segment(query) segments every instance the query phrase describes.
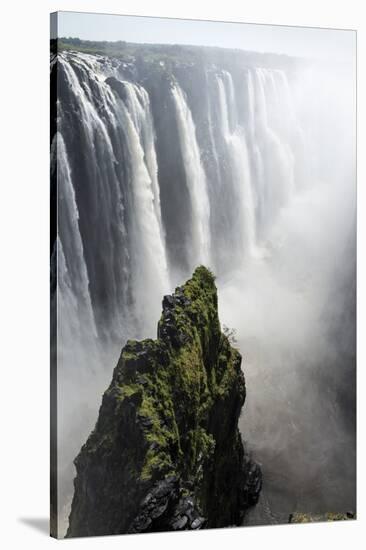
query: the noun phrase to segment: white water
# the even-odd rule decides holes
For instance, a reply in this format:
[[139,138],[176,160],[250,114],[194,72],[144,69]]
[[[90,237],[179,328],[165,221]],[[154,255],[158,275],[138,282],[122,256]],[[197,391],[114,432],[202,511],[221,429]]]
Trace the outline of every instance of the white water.
[[[157,179],[157,167],[153,139],[152,121],[149,106],[149,101],[146,91],[125,81],[127,96],[126,106],[121,102],[115,114],[125,133],[131,170],[130,190],[133,198],[131,206],[133,210],[131,224],[132,245],[130,252],[134,308],[136,312],[145,312],[145,316],[155,315],[151,320],[154,325],[156,321],[156,313],[160,308],[161,296],[170,291],[167,262],[161,218],[159,189]],[[151,323],[145,326],[151,327]]]
[[263,231],[268,232],[278,213],[289,201],[294,190],[294,157],[289,145],[279,133],[290,123],[292,129],[297,123],[292,112],[293,121],[289,122],[288,111],[291,112],[291,104],[279,101],[283,90],[279,90],[277,82],[280,77],[282,83],[281,72],[259,68],[249,71],[248,80],[248,93],[250,109],[250,125],[251,145],[254,151],[256,167],[259,178],[258,192],[259,196],[258,201],[261,209],[260,216]]
[[[109,168],[110,164],[114,164],[116,160],[111,140],[110,133],[106,124],[106,119],[101,117],[94,99],[88,79],[79,79],[72,64],[60,56],[59,61],[65,71],[69,88],[76,100],[80,111],[78,115],[83,122],[82,129],[85,142],[85,154],[90,155],[90,162],[88,166],[89,174],[88,199],[95,209],[99,211],[100,215],[107,219],[112,211],[116,210],[115,221],[120,238],[121,249],[125,244],[125,237],[126,233],[124,217],[124,205],[120,186],[117,178],[113,177]],[[119,310],[125,302],[125,290],[118,283],[114,274],[114,270],[110,268],[108,278],[108,292],[113,308],[112,319],[118,333],[124,329],[123,316]],[[115,99],[109,87],[105,86],[99,75],[88,68],[88,77],[90,74],[91,81],[98,85],[98,89],[103,106],[108,114],[112,125],[116,126],[116,119],[113,109]],[[117,271],[123,272],[122,251],[107,245],[103,251],[105,265],[114,266]],[[106,222],[104,229],[104,236],[106,244],[114,241],[111,224]],[[80,65],[84,70],[88,66],[83,56],[76,56],[76,66]],[[101,251],[96,251],[97,256]]]
[[[127,97],[126,103],[115,97],[110,88],[104,81],[106,77],[115,74],[108,64],[104,72],[91,55],[75,56],[75,63],[87,71],[87,75],[97,86],[100,101],[107,116],[102,116],[93,100],[92,89],[86,78],[80,81],[71,65],[61,60],[69,81],[69,85],[78,99],[86,138],[91,151],[99,161],[90,163],[95,184],[91,191],[94,195],[93,200],[107,222],[106,243],[115,245],[103,250],[103,255],[109,254],[104,260],[105,266],[114,265],[116,273],[124,273],[126,268],[121,262],[122,250],[126,248],[126,238],[132,239],[128,250],[123,252],[129,259],[129,273],[132,283],[132,313],[144,311],[151,312],[151,318],[147,315],[136,318],[134,322],[140,323],[140,331],[154,333],[155,320],[160,308],[161,295],[170,289],[163,228],[162,224],[153,127],[148,95],[142,87],[123,81]],[[127,330],[126,323],[126,290],[120,280],[110,276],[108,283],[108,291],[111,295],[111,302],[117,305],[113,321],[119,328],[120,334]],[[118,171],[118,163],[116,157],[122,153],[113,146],[107,121],[111,124],[120,139],[127,144],[130,175],[128,189],[122,189],[120,179],[113,173]],[[133,214],[127,235],[125,224],[125,203],[124,194],[130,197]],[[112,233],[112,224],[117,226],[120,241],[115,244],[115,238]],[[114,209],[115,213],[112,219],[107,220]]]
[[178,84],[174,83],[172,90],[172,94],[175,107],[183,160],[186,174],[188,190],[190,195],[192,210],[192,235],[191,266],[193,267],[201,263],[210,266],[210,206],[208,198],[207,183],[205,172],[201,161],[199,149],[196,136],[196,131],[191,112],[188,106],[183,93]]
[[[59,305],[59,325],[61,333],[66,332],[59,348],[61,350],[68,347],[68,343],[74,339],[82,340],[86,338],[88,342],[94,342],[97,337],[97,333],[92,305],[89,290],[89,280],[84,258],[84,251],[78,225],[79,215],[74,192],[70,167],[68,163],[66,148],[62,135],[58,132],[54,138],[54,144],[57,148],[57,170],[59,207],[58,238],[59,266],[58,279],[60,300]],[[63,242],[67,251],[67,256],[65,256]]]
[[247,254],[251,255],[255,254],[256,246],[255,205],[253,194],[251,173],[246,139],[243,128],[239,126],[237,119],[237,107],[234,87],[231,75],[226,70],[223,73],[217,76],[217,83],[219,94],[219,116],[221,123],[221,132],[225,140],[230,160],[230,164],[232,169],[232,179],[233,193],[236,199],[238,210],[235,214],[236,221],[240,223],[240,233],[241,249],[239,252],[244,259]]

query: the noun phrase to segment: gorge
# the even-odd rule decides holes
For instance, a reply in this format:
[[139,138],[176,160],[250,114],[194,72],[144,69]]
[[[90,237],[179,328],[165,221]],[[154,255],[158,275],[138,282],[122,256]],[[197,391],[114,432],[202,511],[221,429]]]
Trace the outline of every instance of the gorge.
[[237,345],[244,358],[248,394],[239,426],[243,437],[263,471],[263,488],[259,502],[242,520],[247,524],[286,522],[291,512],[344,512],[355,509],[355,198],[351,76],[332,67],[316,66],[309,61],[281,55],[199,47],[118,43],[92,43],[62,38],[53,44],[51,63],[51,100],[55,102],[51,124],[51,198],[58,214],[51,237],[53,300],[57,300],[58,452],[58,529],[61,537],[67,532],[75,471],[73,462],[96,423],[102,394],[109,385],[118,358],[127,341],[155,338],[162,296],[169,295],[202,263],[217,275],[220,320],[236,330]]

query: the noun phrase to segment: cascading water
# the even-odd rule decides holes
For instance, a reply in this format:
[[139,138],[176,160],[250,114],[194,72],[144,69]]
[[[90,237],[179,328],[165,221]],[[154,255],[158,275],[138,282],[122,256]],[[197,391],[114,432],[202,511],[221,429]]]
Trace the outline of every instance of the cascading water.
[[[262,181],[272,183],[261,188],[262,193],[261,200],[264,211],[261,219],[264,224],[271,224],[277,211],[288,202],[294,187],[294,157],[289,145],[280,134],[278,128],[282,131],[289,121],[286,111],[291,108],[285,102],[281,105],[279,100],[283,91],[279,91],[276,84],[281,72],[259,68],[249,72],[248,83],[251,89],[249,93],[253,104],[254,122],[252,119],[252,135],[254,135],[253,147],[255,147],[262,161],[260,165],[264,170]],[[279,125],[277,120],[280,116],[284,117],[284,124],[282,120]],[[295,119],[292,123],[292,128],[296,123]]]
[[[86,201],[93,202],[91,212],[85,212],[87,226],[84,231],[93,231],[90,225],[100,232],[94,241],[88,237],[90,255],[86,259],[92,278],[91,287],[95,286],[102,295],[91,299],[95,309],[103,308],[101,312],[108,326],[114,325],[120,335],[129,330],[130,319],[126,324],[126,319],[144,308],[151,313],[151,323],[160,301],[154,297],[169,290],[167,264],[161,215],[153,126],[148,95],[142,87],[120,80],[124,95],[124,102],[105,81],[107,76],[112,77],[114,72],[109,65],[103,73],[90,56],[72,56],[72,64],[60,56],[60,61],[73,102],[82,122],[81,131],[86,151],[91,161],[85,164],[83,177],[85,188],[77,192],[80,203],[87,192]],[[148,314],[133,321],[140,325],[141,331],[153,331]],[[63,132],[63,117],[61,108],[60,132]],[[92,243],[96,245],[96,255],[92,250]],[[93,92],[99,100],[93,103]]]
[[[261,395],[277,410],[278,402],[290,404],[292,397],[282,388],[281,375],[297,379],[288,364],[309,353],[303,346],[309,324],[317,325],[322,301],[307,325],[301,318],[311,302],[317,303],[331,288],[326,277],[314,279],[324,254],[331,254],[326,239],[320,240],[322,247],[306,262],[319,236],[306,226],[310,210],[323,223],[322,211],[313,200],[319,180],[314,146],[301,126],[294,88],[296,70],[263,55],[263,67],[254,62],[232,63],[230,54],[195,64],[152,62],[148,59],[131,62],[77,52],[61,52],[51,66],[57,73],[57,134],[53,137],[52,158],[58,173],[58,235],[54,243],[53,259],[57,258],[57,286],[59,350],[58,364],[59,474],[59,505],[63,532],[67,523],[67,508],[72,496],[73,460],[95,421],[100,400],[122,347],[128,338],[154,337],[163,295],[173,290],[172,285],[186,279],[197,264],[204,263],[216,273],[223,321],[239,329],[239,340],[250,390],[248,399],[250,440],[260,439],[256,447],[259,457],[274,465],[290,445],[277,426],[283,421],[283,431],[294,440],[299,432],[296,408],[273,427],[265,409],[260,409]],[[282,320],[270,316],[282,309],[303,328],[296,349],[280,349]],[[303,245],[304,258],[288,240],[294,234]],[[276,448],[272,455],[261,441],[262,433]],[[314,365],[326,363],[323,356],[311,359]],[[279,463],[275,476],[281,475],[284,462]],[[297,227],[303,224],[307,228],[304,236]],[[300,490],[296,494],[300,503],[305,501]],[[283,484],[295,486],[292,478]],[[295,370],[300,377],[307,370]],[[284,256],[289,247],[292,255]]]
[[253,254],[255,250],[256,241],[255,218],[255,206],[252,187],[253,183],[251,176],[250,166],[245,134],[243,128],[239,126],[237,119],[237,107],[234,87],[231,75],[226,70],[223,73],[217,76],[217,80],[219,103],[219,112],[221,132],[226,144],[229,161],[232,171],[232,192],[237,206],[234,223],[238,225],[239,246],[238,255],[244,257],[246,253]]
[[[84,258],[84,252],[78,224],[79,215],[74,192],[71,173],[67,158],[67,154],[64,140],[60,134],[56,134],[53,147],[57,147],[57,160],[59,187],[59,207],[58,238],[59,270],[58,275],[59,297],[64,300],[59,305],[59,313],[62,324],[69,331],[65,338],[65,343],[76,337],[82,340],[86,338],[91,344],[97,337],[97,331],[89,291],[89,280]],[[66,257],[63,249],[68,251]],[[60,346],[61,351],[64,346]]]
[[211,265],[210,256],[210,206],[208,197],[206,176],[201,162],[200,153],[197,141],[195,128],[191,113],[186,101],[183,93],[178,84],[174,83],[172,89],[172,93],[175,108],[182,154],[186,175],[188,190],[190,195],[193,221],[192,228],[192,235],[190,257],[191,255],[191,267],[198,263],[202,263],[209,266]]
[[131,287],[134,312],[148,311],[155,311],[160,304],[156,302],[156,297],[165,293],[169,289],[167,265],[161,220],[159,190],[157,182],[157,167],[153,141],[152,122],[149,107],[149,101],[146,91],[130,83],[126,82],[124,86],[126,97],[125,103],[119,99],[120,107],[115,109],[117,124],[123,129],[128,149],[128,157],[130,164],[130,188],[132,214],[130,224],[131,246],[130,251]]

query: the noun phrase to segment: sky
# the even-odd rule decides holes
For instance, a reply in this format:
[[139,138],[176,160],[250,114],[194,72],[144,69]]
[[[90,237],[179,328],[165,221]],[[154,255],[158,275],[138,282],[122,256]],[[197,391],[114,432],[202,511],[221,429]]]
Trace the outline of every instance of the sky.
[[139,43],[184,44],[233,48],[262,52],[280,53],[295,56],[347,63],[353,63],[355,55],[356,32],[351,30],[324,29],[305,27],[298,27],[219,22],[130,16],[74,12],[58,12],[58,37],[76,37],[86,40],[100,40],[115,41],[120,40]]

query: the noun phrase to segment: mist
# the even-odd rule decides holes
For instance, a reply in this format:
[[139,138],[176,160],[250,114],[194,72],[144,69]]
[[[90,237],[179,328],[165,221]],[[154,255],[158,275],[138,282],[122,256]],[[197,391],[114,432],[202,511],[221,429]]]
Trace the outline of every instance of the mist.
[[281,523],[294,511],[319,513],[355,510],[356,502],[355,485],[356,465],[355,442],[356,264],[355,218],[356,214],[355,192],[354,85],[340,68],[311,65],[297,81],[298,103],[296,109],[305,134],[309,136],[306,158],[310,161],[309,169],[297,176],[301,186],[297,193],[279,213],[272,225],[257,257],[250,259],[241,271],[219,282],[220,315],[223,322],[236,330],[237,343],[243,355],[243,369],[246,376],[247,395],[240,426],[244,437],[263,469],[264,485],[260,503],[245,520],[246,524]]

